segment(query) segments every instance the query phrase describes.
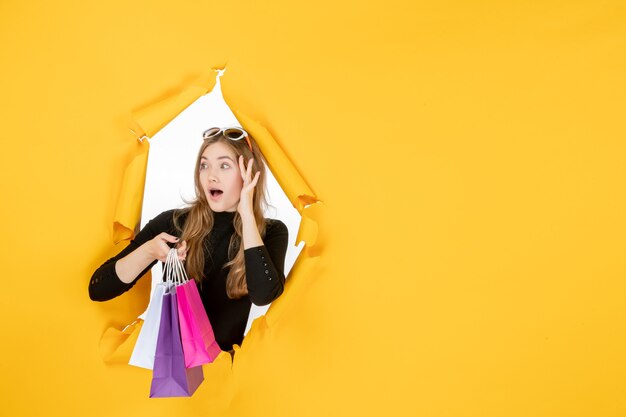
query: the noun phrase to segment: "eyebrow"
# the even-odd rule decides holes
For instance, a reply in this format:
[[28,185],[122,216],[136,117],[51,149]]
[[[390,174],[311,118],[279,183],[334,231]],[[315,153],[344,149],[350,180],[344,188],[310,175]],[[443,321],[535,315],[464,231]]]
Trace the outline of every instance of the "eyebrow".
[[[228,156],[221,156],[217,158],[218,160],[223,159],[228,159],[232,162],[234,163],[234,160]],[[201,160],[207,160],[209,159],[204,156],[203,157],[202,155]]]

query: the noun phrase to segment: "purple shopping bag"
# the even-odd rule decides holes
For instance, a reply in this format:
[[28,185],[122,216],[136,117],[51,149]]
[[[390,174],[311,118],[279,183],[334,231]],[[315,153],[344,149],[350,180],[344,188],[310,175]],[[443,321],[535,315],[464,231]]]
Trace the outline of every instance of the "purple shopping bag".
[[196,283],[193,279],[178,287],[185,292],[185,301],[190,313],[196,324],[194,337],[194,344],[198,345],[201,344],[205,350],[208,356],[209,362],[213,362],[222,351],[217,343],[213,330],[200,296]]
[[172,287],[169,292],[163,295],[162,314],[157,342],[150,395],[151,398],[160,397],[187,397],[192,395],[204,379],[202,366],[187,369],[185,366],[179,327],[176,291],[177,287]]

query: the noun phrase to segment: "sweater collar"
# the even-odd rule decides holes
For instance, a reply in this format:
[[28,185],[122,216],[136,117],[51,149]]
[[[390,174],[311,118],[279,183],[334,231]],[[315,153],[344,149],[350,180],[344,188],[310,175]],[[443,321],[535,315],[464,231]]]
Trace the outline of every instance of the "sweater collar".
[[230,212],[226,211],[220,212],[215,212],[214,210],[213,214],[214,222],[215,222],[215,226],[228,226],[233,224],[233,220],[235,216],[236,212],[237,211]]

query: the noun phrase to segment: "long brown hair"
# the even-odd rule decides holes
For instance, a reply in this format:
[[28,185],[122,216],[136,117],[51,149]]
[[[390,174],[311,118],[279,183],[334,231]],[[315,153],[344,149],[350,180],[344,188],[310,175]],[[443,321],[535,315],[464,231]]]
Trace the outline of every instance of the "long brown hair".
[[[260,174],[253,192],[253,211],[260,236],[265,237],[266,223],[263,213],[267,206],[266,189],[266,161],[255,140],[249,135],[252,151],[245,139],[234,141],[225,137],[221,134],[216,137],[204,140],[197,155],[194,174],[195,192],[195,200],[185,202],[190,206],[175,211],[174,218],[174,223],[177,230],[182,231],[180,241],[187,241],[187,252],[185,267],[189,276],[193,278],[201,285],[204,278],[204,244],[214,225],[214,216],[201,185],[199,176],[201,157],[207,147],[217,142],[221,142],[231,148],[239,161],[239,156],[243,155],[246,166],[250,158],[254,158],[252,173],[252,179],[260,169]],[[240,298],[248,294],[245,272],[244,251],[242,240],[242,222],[240,213],[236,212],[233,221],[235,232],[231,237],[228,250],[228,261],[221,268],[230,268],[227,278],[226,287],[227,296],[232,299]],[[185,225],[180,225],[180,218],[186,213]],[[235,257],[231,255],[237,250]]]

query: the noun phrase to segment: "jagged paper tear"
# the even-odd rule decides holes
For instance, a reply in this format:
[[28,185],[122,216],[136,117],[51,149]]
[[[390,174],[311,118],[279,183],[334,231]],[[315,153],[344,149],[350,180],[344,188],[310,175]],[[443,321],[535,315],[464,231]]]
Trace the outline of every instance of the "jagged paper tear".
[[[321,255],[324,240],[319,225],[324,213],[324,204],[318,200],[312,190],[271,134],[261,123],[248,117],[229,104],[241,125],[255,138],[264,155],[271,170],[290,201],[302,217],[295,244],[305,241],[305,247],[297,259],[289,274],[284,294],[272,303],[265,316],[261,316],[254,321],[245,341],[253,334],[259,337],[275,323],[284,312],[297,305],[297,301],[305,292],[308,273],[314,266],[311,260]],[[114,242],[133,239],[134,231],[140,220],[149,148],[148,141],[144,139],[155,134],[201,96],[212,90],[223,69],[213,69],[201,81],[201,85],[194,84],[185,89],[181,93],[156,102],[134,113],[129,128],[140,142],[140,150],[126,168],[113,222]],[[103,361],[108,364],[127,364],[143,321],[138,319],[121,330],[111,327],[106,329],[101,338],[100,349]],[[243,343],[244,347],[235,346],[236,351],[247,351],[250,343]],[[217,360],[230,359],[230,355],[224,353]]]

